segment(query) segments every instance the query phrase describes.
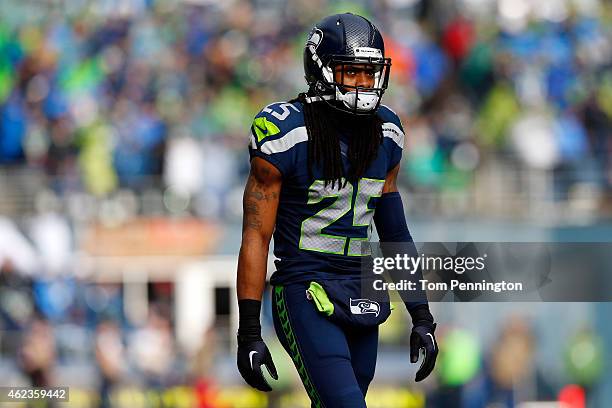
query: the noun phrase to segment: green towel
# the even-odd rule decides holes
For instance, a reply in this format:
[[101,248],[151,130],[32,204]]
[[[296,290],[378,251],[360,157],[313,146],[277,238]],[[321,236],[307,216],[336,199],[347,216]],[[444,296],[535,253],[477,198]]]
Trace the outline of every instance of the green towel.
[[323,313],[327,316],[331,316],[334,311],[334,307],[333,303],[329,300],[328,296],[324,289],[319,283],[315,282],[311,282],[307,291],[309,295],[309,299],[314,300],[316,306],[318,311]]

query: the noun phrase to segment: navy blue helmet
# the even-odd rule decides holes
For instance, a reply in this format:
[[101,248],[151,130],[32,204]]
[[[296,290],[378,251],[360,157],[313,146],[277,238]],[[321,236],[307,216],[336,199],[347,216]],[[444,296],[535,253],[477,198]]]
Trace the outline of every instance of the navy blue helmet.
[[[310,102],[325,101],[337,108],[355,114],[370,114],[375,113],[379,106],[383,95],[387,87],[391,63],[391,58],[384,58],[384,40],[378,29],[366,18],[349,13],[343,13],[326,17],[314,26],[309,35],[304,51],[304,67],[306,80],[309,85],[309,92],[312,96],[306,100]],[[342,74],[351,65],[374,70],[374,84],[372,88],[344,85],[343,79],[337,83],[334,76],[335,67],[343,66]]]

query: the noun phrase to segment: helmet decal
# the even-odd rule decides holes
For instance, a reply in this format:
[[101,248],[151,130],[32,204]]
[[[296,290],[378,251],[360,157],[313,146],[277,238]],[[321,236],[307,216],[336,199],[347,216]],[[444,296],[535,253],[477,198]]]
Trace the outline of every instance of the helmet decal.
[[381,50],[377,48],[367,47],[357,47],[359,48],[355,48],[354,53],[356,57],[364,57],[369,58],[367,57],[379,58],[383,59],[383,55]]
[[312,31],[310,36],[307,42],[307,46],[314,46],[315,50],[317,49],[323,38],[323,32],[319,29],[315,27]]
[[307,43],[306,47],[308,47],[312,55],[312,58],[317,64],[320,68],[324,68],[322,62],[318,56],[316,51],[321,42],[323,38],[323,32],[319,29],[315,27],[312,31]]

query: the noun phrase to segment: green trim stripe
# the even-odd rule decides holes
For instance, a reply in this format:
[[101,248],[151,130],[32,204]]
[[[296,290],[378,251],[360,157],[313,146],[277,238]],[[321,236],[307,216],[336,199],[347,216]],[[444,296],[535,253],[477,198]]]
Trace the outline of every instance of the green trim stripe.
[[312,403],[312,406],[316,408],[323,408],[324,406],[318,394],[314,385],[308,375],[305,365],[301,356],[296,338],[291,327],[289,316],[285,301],[283,287],[281,286],[275,286],[274,290],[276,307],[281,325],[289,347],[289,353],[294,363],[302,381],[306,391]]

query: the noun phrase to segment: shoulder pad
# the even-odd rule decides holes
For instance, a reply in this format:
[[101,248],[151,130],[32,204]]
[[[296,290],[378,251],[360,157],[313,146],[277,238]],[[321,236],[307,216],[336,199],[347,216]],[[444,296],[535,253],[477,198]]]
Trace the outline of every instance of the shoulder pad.
[[382,128],[383,132],[383,137],[387,137],[393,140],[399,147],[403,149],[404,144],[404,140],[405,134],[400,120],[396,113],[386,106],[382,104],[379,109],[378,113],[383,122]]
[[392,123],[400,129],[403,134],[404,131],[401,122],[397,114],[391,109],[385,105],[381,105],[378,110],[378,114],[385,124],[388,123]]

